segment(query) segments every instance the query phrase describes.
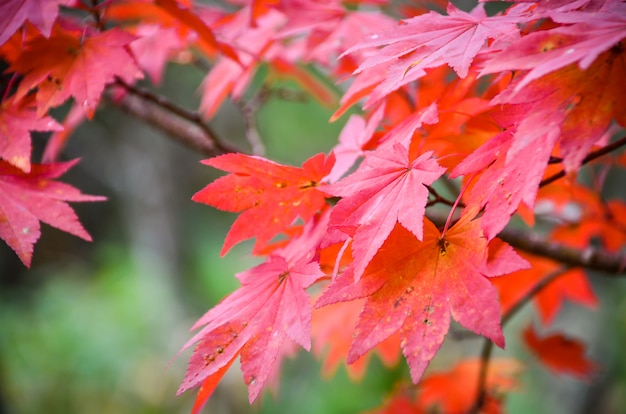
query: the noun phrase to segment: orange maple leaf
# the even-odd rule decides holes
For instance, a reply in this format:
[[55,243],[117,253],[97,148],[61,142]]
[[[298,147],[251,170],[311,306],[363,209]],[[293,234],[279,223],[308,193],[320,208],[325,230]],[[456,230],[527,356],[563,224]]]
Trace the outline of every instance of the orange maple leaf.
[[[412,380],[417,383],[444,340],[452,317],[467,328],[490,339],[500,346],[505,346],[500,324],[500,313],[497,293],[486,278],[512,271],[501,266],[489,266],[487,260],[487,241],[482,232],[480,220],[472,220],[473,214],[466,214],[451,228],[442,234],[428,219],[424,220],[423,242],[398,223],[358,281],[354,283],[354,268],[350,267],[332,283],[317,302],[317,307],[366,297],[367,301],[360,315],[347,361],[352,363],[390,335],[399,332],[403,351],[411,369]],[[502,250],[502,256],[497,260],[506,261],[503,256],[507,256],[521,267],[525,264],[511,251]]]
[[585,347],[583,343],[577,340],[572,339],[558,333],[543,337],[538,336],[532,324],[531,323],[523,333],[524,342],[547,368],[556,373],[564,373],[569,374],[581,379],[588,379],[594,372],[597,368],[597,363],[586,358],[585,355]]
[[[480,359],[468,359],[460,362],[450,371],[441,373],[434,373],[424,378],[420,385],[420,393],[418,399],[418,405],[427,412],[432,412],[433,406],[438,406],[440,411],[444,413],[468,413],[476,401],[478,390],[479,372],[481,363]],[[492,410],[483,410],[483,412],[499,412],[498,408],[502,402],[498,399],[504,393],[513,390],[517,387],[517,381],[515,377],[521,372],[522,367],[520,363],[512,359],[493,359],[489,363],[486,385],[488,407],[491,406]]]
[[216,180],[195,194],[192,200],[210,205],[219,209],[232,212],[243,212],[235,221],[226,237],[221,253],[223,256],[234,245],[246,239],[256,236],[255,251],[259,251],[279,233],[284,231],[299,217],[306,222],[326,205],[324,193],[317,189],[318,184],[330,171],[334,162],[334,156],[326,157],[322,154],[318,154],[305,161],[302,168],[281,165],[259,157],[237,154],[228,154],[203,161],[206,165],[232,173]]

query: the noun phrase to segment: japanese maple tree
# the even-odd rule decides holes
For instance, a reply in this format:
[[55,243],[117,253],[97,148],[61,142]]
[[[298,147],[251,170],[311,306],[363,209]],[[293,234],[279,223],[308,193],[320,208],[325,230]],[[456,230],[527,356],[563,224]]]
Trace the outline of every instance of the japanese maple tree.
[[[352,366],[354,379],[367,370],[368,355],[376,351],[386,364],[395,364],[402,353],[410,370],[410,381],[378,408],[378,412],[501,412],[506,394],[519,386],[516,376],[523,364],[512,359],[491,359],[492,344],[505,348],[504,325],[531,299],[536,304],[541,328],[530,326],[518,334],[540,363],[554,372],[590,380],[598,366],[586,356],[585,344],[551,328],[565,298],[589,307],[601,306],[587,278],[625,275],[626,203],[623,197],[606,200],[604,190],[606,172],[626,168],[626,157],[619,152],[626,143],[626,2],[621,0],[577,0],[456,3],[439,0],[408,5],[384,0],[229,0],[222,6],[189,0],[0,0],[0,58],[6,63],[0,86],[0,236],[28,267],[43,222],[90,241],[68,202],[101,201],[103,197],[87,195],[58,179],[78,161],[59,162],[65,143],[78,124],[91,119],[105,100],[164,131],[206,157],[205,165],[227,173],[196,192],[193,201],[238,214],[224,242],[222,255],[243,240],[255,238],[252,252],[264,262],[236,276],[242,286],[201,317],[191,329],[198,330],[182,348],[194,348],[179,393],[199,388],[193,412],[198,414],[234,361],[239,360],[251,404],[278,375],[282,360],[296,346],[315,353],[330,374],[342,360]],[[333,109],[331,122],[351,114],[329,154],[313,154],[300,166],[283,165],[263,157],[254,112],[271,93],[280,94],[275,79],[288,80],[299,87],[298,94]],[[182,109],[157,91],[165,66],[169,61],[196,65],[206,71],[198,109]],[[461,360],[446,373],[430,371],[429,365],[449,336],[451,320],[486,340],[482,354]],[[215,133],[209,123],[227,99],[237,103],[248,126],[249,147],[239,146]],[[31,132],[51,132],[42,161],[32,159]],[[64,119],[55,119],[51,110],[68,102],[71,108]],[[585,177],[602,170],[591,185]]]

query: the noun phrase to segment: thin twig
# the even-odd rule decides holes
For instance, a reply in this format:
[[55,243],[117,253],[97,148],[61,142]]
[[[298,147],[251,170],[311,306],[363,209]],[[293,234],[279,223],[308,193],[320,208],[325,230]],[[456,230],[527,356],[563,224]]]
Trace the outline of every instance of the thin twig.
[[[611,144],[590,153],[583,159],[582,164],[585,164],[622,146],[626,144],[626,135]],[[540,182],[539,187],[545,186],[565,176],[566,174],[565,170],[561,170],[561,171],[545,179]]]
[[451,201],[440,195],[434,188],[434,187],[426,185],[426,187],[431,195],[435,198],[432,200],[428,201],[427,206],[426,204],[427,207],[433,205],[437,203],[441,203],[452,207],[456,203],[453,201]]
[[[536,295],[556,279],[566,273],[571,267],[565,266],[545,276],[524,295],[503,315],[501,323],[502,329],[511,319],[515,315]],[[487,395],[487,378],[490,359],[493,348],[493,342],[486,338],[481,353],[481,359],[478,382],[478,387],[476,401],[470,412],[472,414],[478,414],[485,403]]]
[[261,138],[258,128],[256,117],[259,110],[269,97],[270,91],[263,86],[252,98],[245,103],[241,102],[238,106],[246,125],[246,137],[251,147],[253,154],[261,156],[265,154],[265,146]]

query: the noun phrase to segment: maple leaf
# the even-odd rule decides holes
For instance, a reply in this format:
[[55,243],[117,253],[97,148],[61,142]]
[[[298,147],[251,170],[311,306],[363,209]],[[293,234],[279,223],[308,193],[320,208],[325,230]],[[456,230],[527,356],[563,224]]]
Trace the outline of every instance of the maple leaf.
[[365,154],[365,148],[367,144],[373,136],[376,128],[382,120],[384,113],[384,106],[381,107],[375,111],[367,121],[363,118],[357,115],[352,115],[348,120],[341,132],[338,139],[338,143],[333,149],[336,159],[335,164],[328,178],[331,183],[335,182],[345,174],[354,164],[357,160]]
[[154,3],[174,18],[194,31],[199,36],[201,47],[211,56],[216,52],[220,52],[237,63],[239,60],[236,51],[229,45],[219,40],[211,29],[192,8],[185,4],[181,4],[175,0],[155,0]]
[[[600,54],[616,46],[626,35],[626,5],[620,1],[607,1],[599,11],[574,13],[570,12],[555,12],[549,13],[553,20],[565,23],[577,23],[569,26],[559,26],[555,28],[531,33],[514,42],[504,50],[495,54],[487,61],[480,74],[496,73],[508,70],[528,70],[522,76],[522,80],[515,85],[515,92],[519,91],[530,82],[552,72],[576,62],[581,70],[586,70]],[[573,20],[574,15],[579,18]]]
[[12,97],[0,103],[0,157],[9,163],[27,173],[30,171],[31,165],[30,161],[31,155],[31,142],[30,131],[58,131],[64,129],[53,118],[46,116],[42,117],[38,117],[32,99],[25,99],[21,101],[17,101]]
[[374,256],[398,222],[412,233],[417,239],[422,239],[422,223],[429,192],[426,187],[438,179],[446,171],[432,157],[432,151],[419,155],[411,154],[405,146],[397,142],[392,145],[383,146],[367,154],[363,163],[357,171],[336,183],[322,187],[324,191],[332,195],[342,197],[333,209],[331,216],[330,226],[339,229],[354,239],[352,247],[355,260],[355,276],[358,280],[367,265]]
[[530,209],[534,206],[536,194],[554,146],[559,136],[559,114],[542,113],[538,115],[534,114],[529,116],[528,127],[535,125],[534,131],[529,131],[535,143],[532,150],[519,152],[512,160],[506,160],[513,141],[512,131],[506,131],[496,136],[473,152],[454,168],[450,175],[451,178],[483,171],[478,180],[474,182],[466,194],[467,204],[485,209],[482,219],[483,228],[487,237],[491,239],[506,226],[511,216],[523,201]]
[[404,71],[405,75],[411,72],[448,63],[462,79],[467,76],[472,60],[483,47],[488,38],[505,37],[515,37],[520,33],[516,23],[520,17],[497,16],[487,17],[483,4],[479,4],[469,14],[448,3],[447,15],[431,12],[406,20],[400,25],[386,33],[372,35],[366,40],[347,50],[345,55],[362,48],[378,46],[387,46],[376,54],[365,60],[359,67],[356,73],[389,60],[402,59],[405,67]]
[[[543,288],[533,298],[541,320],[545,324],[551,323],[558,313],[566,299],[591,308],[595,308],[598,301],[582,269],[571,269],[562,274]],[[559,264],[551,260],[523,253],[519,255],[531,264],[530,268],[520,270],[504,276],[490,280],[498,290],[503,313],[506,313],[535,286],[550,274],[559,270]]]
[[37,114],[40,116],[47,112],[49,108],[57,106],[66,101],[70,96],[74,97],[90,119],[92,118],[106,84],[114,81],[117,76],[128,82],[143,76],[126,47],[136,38],[133,36],[116,28],[86,37],[82,30],[66,30],[57,24],[53,29],[50,38],[37,37],[25,43],[23,52],[8,70],[18,72],[24,76],[16,92],[16,99],[23,98],[31,89],[38,88],[37,99]]
[[[294,250],[279,250],[264,263],[236,275],[242,286],[198,320],[192,330],[205,325],[182,349],[199,342],[190,360],[186,376],[179,389],[179,394],[202,383],[215,375],[223,375],[223,370],[237,355],[241,355],[241,366],[245,381],[249,388],[250,403],[257,398],[276,362],[284,341],[288,337],[308,351],[310,347],[310,328],[312,307],[306,289],[323,275],[317,262],[310,262],[309,250],[305,248],[298,256],[293,256]],[[311,237],[305,230],[305,243]]]
[[473,213],[469,212],[443,235],[427,218],[424,222],[423,242],[398,223],[368,267],[359,281],[355,284],[350,267],[328,287],[317,302],[315,307],[366,297],[367,301],[360,315],[347,361],[351,363],[393,333],[399,332],[403,352],[409,364],[413,381],[417,383],[442,343],[449,328],[451,316],[465,327],[492,340],[499,346],[505,346],[500,324],[500,307],[496,291],[487,278],[492,276],[497,266],[489,267],[487,263],[487,241],[484,237],[479,220],[471,220]]
[[206,165],[232,173],[216,180],[195,194],[192,200],[210,205],[219,209],[232,212],[243,212],[235,221],[226,237],[221,253],[224,256],[233,245],[256,235],[255,249],[260,249],[279,233],[283,231],[299,217],[306,222],[326,205],[325,196],[317,187],[321,181],[331,170],[334,160],[332,155],[327,158],[322,154],[317,154],[304,162],[302,168],[281,165],[259,157],[240,154],[228,154],[203,161]]
[[35,26],[47,37],[50,35],[53,24],[57,17],[59,6],[69,4],[71,0],[5,0],[0,3],[0,45],[4,44],[15,31],[17,30],[27,21]]
[[73,187],[54,180],[62,175],[70,168],[78,162],[78,160],[62,163],[40,165],[35,163],[27,173],[0,159],[0,237],[14,250],[25,265],[29,267],[32,259],[33,247],[40,235],[40,221],[91,242],[91,238],[79,222],[73,210],[68,206],[67,202],[100,201],[105,197],[86,195]]
[[[455,365],[450,371],[430,374],[421,382],[419,387],[420,393],[416,404],[426,412],[459,413],[469,413],[475,403],[478,392],[479,372],[482,362],[478,359],[465,359]],[[494,359],[489,362],[489,368],[485,384],[486,396],[488,400],[487,406],[491,405],[491,409],[501,406],[502,395],[517,388],[518,382],[516,376],[522,371],[522,366],[518,361],[511,359]],[[494,412],[485,408],[483,412]]]
[[527,7],[523,5],[513,7],[509,10],[510,16],[486,16],[483,4],[479,4],[470,14],[456,8],[452,3],[448,3],[448,15],[431,12],[403,21],[403,24],[385,32],[368,36],[365,40],[347,50],[342,56],[364,49],[385,46],[365,59],[354,73],[359,78],[372,78],[372,72],[379,80],[379,67],[383,67],[387,75],[374,89],[365,106],[367,108],[394,90],[420,78],[426,74],[425,69],[448,64],[462,79],[468,75],[470,67],[477,53],[485,47],[488,38],[516,38],[520,32],[516,24]]
[[571,375],[581,379],[589,379],[597,368],[597,363],[586,358],[585,355],[585,347],[582,342],[569,338],[559,333],[543,337],[538,336],[532,324],[524,330],[523,334],[524,342],[546,367],[558,374],[562,373]]
[[146,24],[141,24],[134,30],[134,34],[141,37],[131,43],[130,47],[137,61],[138,65],[144,69],[154,84],[160,85],[167,61],[183,48],[183,42],[178,36],[174,28],[164,28],[156,25]]

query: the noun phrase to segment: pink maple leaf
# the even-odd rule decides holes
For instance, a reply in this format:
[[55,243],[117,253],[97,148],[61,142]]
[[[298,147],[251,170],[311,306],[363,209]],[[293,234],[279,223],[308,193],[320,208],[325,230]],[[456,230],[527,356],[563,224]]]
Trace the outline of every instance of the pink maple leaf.
[[0,45],[4,44],[14,32],[27,21],[31,23],[41,31],[46,37],[50,36],[52,26],[57,17],[59,6],[68,4],[71,0],[5,0],[0,3]]
[[311,347],[310,331],[312,306],[306,289],[324,275],[317,262],[311,262],[313,246],[317,246],[326,227],[327,217],[306,226],[302,236],[290,244],[298,246],[278,250],[263,263],[247,271],[237,274],[242,286],[199,319],[191,329],[203,327],[182,349],[197,344],[189,363],[187,373],[179,389],[179,394],[203,383],[213,376],[220,377],[236,357],[240,355],[244,381],[248,386],[250,402],[254,401],[258,396],[276,364],[285,339],[289,338],[307,350]]
[[33,246],[40,236],[40,221],[91,242],[91,237],[81,225],[72,209],[68,206],[67,202],[96,201],[104,201],[105,197],[86,195],[73,187],[54,180],[62,175],[79,160],[69,162],[43,165],[33,164],[28,173],[16,168],[4,161],[0,161],[0,236],[17,254],[26,266],[30,266],[33,250]]
[[31,131],[58,131],[64,129],[52,118],[47,116],[41,117],[37,116],[33,100],[28,98],[21,101],[16,101],[12,97],[0,103],[0,157],[16,167],[27,173],[30,171],[31,165],[30,161],[31,155]]
[[408,148],[397,142],[392,145],[386,145],[366,155],[364,163],[356,172],[334,184],[322,187],[323,191],[342,198],[333,209],[329,225],[342,231],[354,239],[352,247],[355,260],[355,277],[358,278],[398,222],[418,238],[422,239],[422,225],[428,194],[427,186],[437,180],[445,171],[432,156],[432,151],[417,156],[409,153]]

